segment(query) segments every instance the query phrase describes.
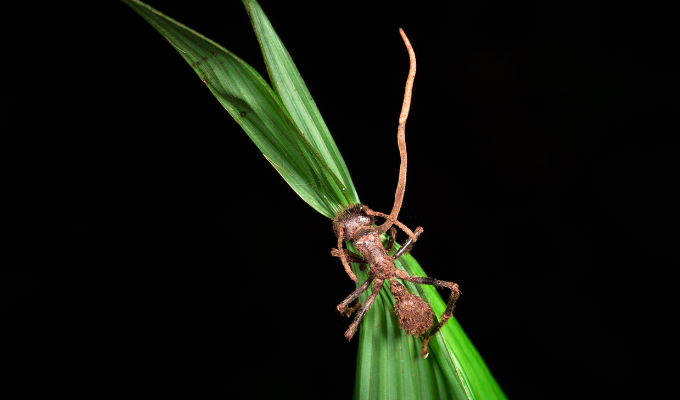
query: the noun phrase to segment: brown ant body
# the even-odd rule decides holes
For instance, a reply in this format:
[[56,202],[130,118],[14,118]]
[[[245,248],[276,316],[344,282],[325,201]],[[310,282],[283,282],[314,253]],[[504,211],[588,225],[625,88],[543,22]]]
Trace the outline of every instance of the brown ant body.
[[[366,263],[370,265],[369,278],[342,302],[337,307],[338,311],[349,316],[356,310],[357,314],[344,336],[350,341],[363,317],[371,306],[386,281],[396,301],[395,310],[400,325],[408,335],[424,335],[433,324],[434,314],[430,306],[419,297],[409,292],[396,278],[419,284],[426,284],[449,288],[451,295],[440,321],[423,340],[421,355],[424,359],[428,356],[427,346],[430,338],[439,331],[444,324],[451,317],[460,292],[456,283],[421,277],[412,277],[406,272],[395,267],[394,261],[408,251],[424,230],[420,226],[413,232],[397,220],[403,199],[406,180],[407,155],[405,141],[405,123],[408,116],[416,65],[414,52],[408,39],[400,27],[400,33],[408,50],[410,58],[410,69],[407,81],[402,109],[399,120],[398,139],[401,161],[398,186],[395,195],[395,201],[392,211],[389,215],[371,210],[365,205],[355,204],[345,208],[337,214],[333,221],[333,229],[338,240],[336,249],[332,249],[331,255],[340,258],[347,273],[353,281],[358,282],[356,275],[352,271],[347,261],[360,263],[363,271]],[[393,256],[388,255],[395,241],[396,231],[393,225],[399,226],[410,238]],[[359,301],[354,307],[347,309],[348,305],[368,289],[372,281],[372,293],[363,306]],[[352,242],[360,254],[342,248],[343,239]],[[384,247],[380,239],[380,235],[390,230],[390,240],[388,246]],[[373,228],[374,216],[387,219],[382,225]]]

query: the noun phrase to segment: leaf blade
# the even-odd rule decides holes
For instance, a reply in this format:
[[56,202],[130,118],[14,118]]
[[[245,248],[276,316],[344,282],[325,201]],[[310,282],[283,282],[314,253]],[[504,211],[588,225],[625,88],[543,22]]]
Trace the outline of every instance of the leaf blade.
[[242,60],[216,43],[137,0],[122,0],[152,25],[189,64],[213,94],[249,136],[267,159],[300,197],[323,215],[333,219],[340,207],[348,205],[352,200],[343,184],[300,131],[281,99],[255,70]]
[[346,165],[301,75],[287,50],[273,28],[269,20],[256,0],[242,0],[251,20],[252,25],[259,43],[273,87],[289,111],[293,119],[306,137],[347,189],[354,205],[359,203],[359,198]]

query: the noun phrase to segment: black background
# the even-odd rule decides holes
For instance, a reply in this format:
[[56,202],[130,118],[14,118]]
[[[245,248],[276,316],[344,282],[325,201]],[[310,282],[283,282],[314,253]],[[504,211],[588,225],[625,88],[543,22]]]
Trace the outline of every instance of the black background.
[[[652,267],[673,267],[659,262],[673,241],[662,231],[672,225],[666,205],[674,182],[669,177],[673,155],[667,136],[678,132],[665,125],[665,116],[678,111],[671,99],[675,71],[664,43],[671,30],[658,13],[651,19],[637,10],[582,3],[522,4],[391,2],[387,5],[265,1],[260,3],[295,61],[343,155],[362,201],[373,209],[390,212],[398,175],[397,123],[409,61],[397,28],[404,28],[417,54],[418,69],[406,136],[409,155],[408,186],[400,218],[408,227],[424,226],[425,234],[412,253],[430,276],[459,283],[464,294],[455,315],[509,398],[592,397],[626,389],[636,369],[630,358],[643,352],[636,332],[651,319],[639,305]],[[335,243],[329,220],[314,211],[292,191],[174,49],[151,26],[122,3],[113,3],[95,23],[82,28],[93,44],[78,61],[78,74],[68,84],[80,97],[65,133],[46,142],[54,149],[48,180],[52,183],[45,234],[60,243],[52,256],[62,265],[48,274],[36,269],[10,282],[12,300],[54,317],[84,366],[112,365],[112,382],[151,382],[149,386],[188,387],[193,391],[229,391],[235,385],[254,396],[318,397],[311,388],[322,388],[344,399],[352,395],[358,341],[348,343],[342,336],[349,322],[333,309],[355,287],[329,252]],[[152,6],[222,45],[268,76],[247,15],[240,2],[149,2]],[[56,278],[68,283],[50,307],[37,293],[33,282]]]

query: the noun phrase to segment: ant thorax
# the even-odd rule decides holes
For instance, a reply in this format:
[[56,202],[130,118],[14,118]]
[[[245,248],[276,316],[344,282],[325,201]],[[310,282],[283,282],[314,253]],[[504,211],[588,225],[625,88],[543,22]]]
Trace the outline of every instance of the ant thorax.
[[336,237],[338,237],[340,232],[341,227],[343,231],[343,237],[353,243],[356,248],[363,257],[364,262],[373,266],[379,269],[387,268],[386,274],[392,264],[392,260],[388,253],[383,246],[379,235],[373,226],[374,218],[370,213],[370,209],[366,205],[357,204],[351,205],[340,211],[334,220],[333,226]]
[[[354,245],[364,258],[365,262],[374,266],[377,270],[379,269],[388,268],[387,272],[389,271],[389,267],[393,265],[392,260],[385,248],[383,247],[381,239],[375,229],[369,228],[361,228],[357,230]],[[383,279],[389,278],[387,275]]]

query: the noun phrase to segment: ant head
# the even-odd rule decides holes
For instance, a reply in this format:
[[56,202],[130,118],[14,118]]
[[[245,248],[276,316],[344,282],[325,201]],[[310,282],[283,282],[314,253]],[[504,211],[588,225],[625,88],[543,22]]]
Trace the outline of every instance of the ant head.
[[374,222],[374,217],[367,214],[368,208],[367,206],[359,204],[355,204],[347,207],[340,211],[333,220],[333,229],[336,237],[339,237],[339,228],[343,227],[344,232],[343,237],[347,240],[353,240],[358,229],[362,227],[371,227]]

